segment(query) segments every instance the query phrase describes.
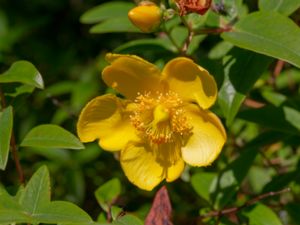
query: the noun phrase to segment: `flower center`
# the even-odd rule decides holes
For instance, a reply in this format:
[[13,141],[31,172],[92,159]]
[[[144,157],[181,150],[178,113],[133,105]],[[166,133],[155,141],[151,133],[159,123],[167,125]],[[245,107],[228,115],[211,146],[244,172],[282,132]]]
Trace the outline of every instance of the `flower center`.
[[149,92],[144,94],[138,94],[138,95],[134,102],[136,106],[136,109],[130,117],[132,123],[135,128],[145,137],[152,143],[156,144],[160,144],[174,142],[182,138],[187,135],[191,134],[191,126],[188,124],[186,116],[184,114],[183,102],[182,101],[177,94],[173,92],[161,93],[158,92],[154,94]]

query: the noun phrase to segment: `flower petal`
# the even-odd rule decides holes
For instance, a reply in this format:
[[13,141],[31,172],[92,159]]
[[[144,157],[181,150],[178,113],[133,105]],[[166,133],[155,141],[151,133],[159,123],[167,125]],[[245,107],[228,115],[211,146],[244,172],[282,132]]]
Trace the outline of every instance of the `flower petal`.
[[126,175],[131,182],[140,188],[149,191],[159,184],[162,180],[166,178],[169,183],[179,177],[182,172],[184,168],[184,164],[183,160],[179,157],[175,156],[174,153],[170,152],[171,146],[164,150],[168,151],[167,155],[161,151],[162,149],[147,145],[143,143],[131,142],[121,152],[121,165]]
[[184,101],[197,102],[201,108],[206,109],[213,105],[216,99],[217,95],[217,86],[215,81],[213,77],[206,70],[195,63],[190,59],[183,57],[178,57],[168,62],[164,68],[162,73],[164,78],[169,84],[169,89],[179,94]]
[[138,140],[135,129],[131,124],[128,117],[122,112],[123,105],[120,99],[113,95],[108,94],[95,98],[88,103],[84,108],[81,113],[77,125],[77,132],[79,137],[82,142],[91,142],[99,138],[99,144],[103,149],[111,151],[117,151],[123,148],[129,141]]
[[160,77],[160,70],[154,65],[148,62],[137,56],[131,55],[127,55],[111,54],[111,53],[106,55],[106,60],[112,64],[105,68],[102,73],[102,77],[106,84],[111,87],[115,89],[120,93],[126,97],[130,99],[135,99],[138,92],[143,93],[149,91],[155,91],[159,89]]
[[219,154],[226,140],[226,134],[223,126],[217,116],[212,113],[207,111],[201,110],[198,106],[190,104],[186,109],[187,111],[187,116],[190,120],[190,123],[193,127],[192,134],[188,140],[186,144],[182,149],[182,156],[184,161],[188,164],[194,166],[206,166],[211,164],[216,158]]

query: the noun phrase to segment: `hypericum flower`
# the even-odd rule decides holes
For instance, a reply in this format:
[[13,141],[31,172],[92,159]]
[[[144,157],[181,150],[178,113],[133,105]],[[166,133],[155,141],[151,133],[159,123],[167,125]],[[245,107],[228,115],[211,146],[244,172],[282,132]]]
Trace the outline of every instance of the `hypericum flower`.
[[160,8],[155,4],[151,2],[147,1],[143,1],[140,5],[135,7],[128,12],[128,17],[133,24],[143,32],[147,33],[155,31],[159,26],[161,22],[162,16],[162,12]]
[[139,57],[131,55],[107,54],[106,59],[111,65],[107,66],[102,73],[102,77],[106,84],[122,94],[126,99],[122,99],[110,94],[97,97],[89,102],[81,112],[77,126],[78,134],[82,142],[89,142],[99,139],[99,146],[108,151],[120,151],[120,163],[126,175],[130,181],[142,189],[151,190],[163,180],[170,182],[178,178],[182,172],[186,163],[193,166],[206,166],[211,164],[219,154],[226,140],[226,134],[222,124],[216,115],[207,110],[216,100],[217,90],[214,78],[203,68],[194,63],[190,58],[178,57],[168,62],[162,71],[152,64]]

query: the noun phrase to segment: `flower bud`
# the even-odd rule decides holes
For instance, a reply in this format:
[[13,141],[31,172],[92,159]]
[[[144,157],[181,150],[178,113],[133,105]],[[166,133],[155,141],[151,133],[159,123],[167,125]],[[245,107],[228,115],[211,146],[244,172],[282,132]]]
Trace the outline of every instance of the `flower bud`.
[[210,7],[211,5],[212,0],[174,0],[176,1],[179,8],[180,14],[181,16],[185,15],[189,13],[196,13],[202,15],[204,15]]
[[162,14],[161,10],[158,6],[153,3],[151,3],[147,2],[145,5],[145,3],[138,6],[134,8],[129,11],[128,16],[131,22],[143,32],[147,33],[152,32],[159,26],[161,22]]

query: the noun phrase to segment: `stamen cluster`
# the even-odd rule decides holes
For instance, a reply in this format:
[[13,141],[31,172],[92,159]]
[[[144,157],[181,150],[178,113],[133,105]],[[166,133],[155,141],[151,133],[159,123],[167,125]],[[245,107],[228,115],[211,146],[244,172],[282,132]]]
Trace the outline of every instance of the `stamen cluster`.
[[191,127],[188,123],[183,106],[183,101],[179,98],[178,94],[169,91],[165,93],[158,92],[154,93],[149,92],[142,94],[140,92],[134,102],[136,106],[136,110],[132,114],[130,118],[133,125],[138,131],[152,143],[157,144],[161,144],[166,143],[175,142],[176,138],[185,136],[191,133]]

